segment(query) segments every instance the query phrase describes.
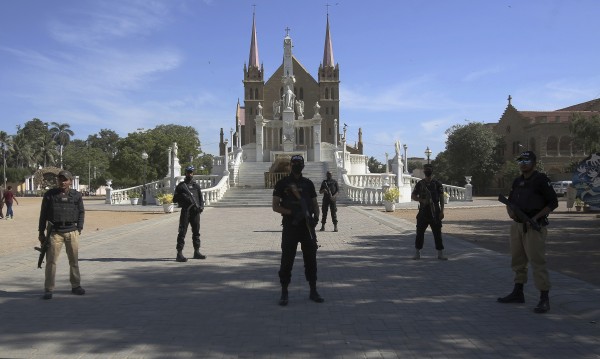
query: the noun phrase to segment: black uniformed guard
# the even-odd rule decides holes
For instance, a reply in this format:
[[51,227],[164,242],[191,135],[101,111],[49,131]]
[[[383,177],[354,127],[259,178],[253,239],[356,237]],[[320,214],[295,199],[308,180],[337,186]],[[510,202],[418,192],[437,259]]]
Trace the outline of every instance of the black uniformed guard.
[[550,310],[549,297],[550,283],[549,274],[546,268],[545,245],[547,234],[548,216],[558,205],[557,195],[552,186],[549,179],[546,175],[535,170],[536,162],[536,157],[533,151],[524,151],[517,159],[522,175],[516,178],[513,182],[509,196],[508,201],[528,218],[532,220],[539,225],[539,231],[533,228],[531,224],[523,218],[519,218],[511,206],[507,206],[508,215],[515,221],[511,224],[510,236],[511,264],[512,269],[515,273],[513,290],[509,295],[496,299],[502,303],[524,303],[523,285],[527,282],[528,262],[532,264],[535,287],[540,291],[540,300],[534,309],[535,313],[544,313]]
[[447,260],[443,252],[444,248],[441,231],[444,214],[443,187],[441,183],[432,177],[433,171],[433,167],[429,164],[424,166],[425,178],[417,182],[411,196],[412,200],[419,201],[419,210],[416,218],[417,220],[415,246],[416,250],[413,259],[417,260],[420,259],[420,252],[424,244],[424,234],[427,227],[430,226],[433,233],[435,243],[435,247],[438,253],[437,258],[441,260]]
[[306,279],[310,286],[310,299],[321,304],[324,300],[316,290],[317,272],[316,254],[318,245],[314,227],[318,224],[319,212],[316,190],[312,181],[302,176],[302,171],[304,167],[304,158],[300,155],[293,155],[291,159],[291,174],[277,182],[273,192],[272,207],[273,211],[282,214],[282,239],[281,246],[282,252],[279,276],[282,289],[279,305],[284,306],[288,304],[288,286],[291,280],[291,274],[298,243],[300,243],[303,255]]
[[57,182],[58,188],[51,189],[46,192],[42,200],[38,229],[40,243],[44,242],[46,238],[44,233],[48,222],[53,224],[49,238],[50,242],[46,254],[45,283],[45,292],[42,299],[52,299],[55,282],[56,264],[64,242],[70,266],[70,279],[73,295],[84,295],[85,291],[80,284],[80,273],[78,265],[78,238],[83,228],[85,212],[82,195],[77,191],[71,188],[72,174],[64,169],[58,173]]
[[177,252],[176,261],[181,262],[186,262],[187,258],[182,253],[185,243],[185,237],[187,232],[188,224],[192,227],[192,239],[194,250],[193,259],[205,259],[207,256],[200,254],[200,214],[204,209],[204,201],[201,192],[200,186],[193,180],[194,170],[194,166],[188,166],[185,170],[185,180],[176,186],[173,198],[173,203],[178,203],[181,208],[176,248]]
[[339,190],[338,184],[336,180],[332,178],[332,175],[330,171],[327,171],[326,175],[326,179],[322,182],[319,193],[324,194],[322,204],[322,225],[319,231],[324,231],[327,217],[328,209],[331,209],[331,215],[332,221],[334,225],[334,232],[338,232],[337,222],[338,224],[337,215],[337,208],[336,203]]

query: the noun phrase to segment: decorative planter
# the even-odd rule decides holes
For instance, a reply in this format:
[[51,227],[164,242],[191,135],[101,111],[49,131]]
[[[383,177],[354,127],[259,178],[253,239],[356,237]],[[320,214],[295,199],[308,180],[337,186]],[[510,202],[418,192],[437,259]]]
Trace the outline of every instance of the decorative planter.
[[444,197],[444,204],[449,204],[449,197],[445,196]]
[[161,204],[160,200],[159,199],[155,197],[154,200],[156,205],[160,206]]
[[581,211],[582,207],[583,206],[575,206],[576,211],[579,212]]
[[162,204],[165,213],[172,213],[174,210],[174,204],[172,203],[166,203]]
[[383,201],[385,207],[385,211],[387,212],[391,212],[395,211],[395,202],[385,201]]
[[130,201],[132,205],[136,205],[138,204],[139,198],[130,198]]

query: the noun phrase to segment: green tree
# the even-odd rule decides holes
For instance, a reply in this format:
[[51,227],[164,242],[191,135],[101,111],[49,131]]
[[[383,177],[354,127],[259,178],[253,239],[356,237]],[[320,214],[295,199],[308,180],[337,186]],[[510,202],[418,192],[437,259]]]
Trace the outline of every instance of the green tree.
[[407,164],[408,170],[407,168],[408,173],[412,173],[415,169],[422,169],[423,167],[422,163],[419,161],[408,161],[408,166]]
[[468,175],[472,176],[475,191],[481,193],[491,183],[494,176],[499,170],[503,163],[498,150],[501,143],[500,137],[493,132],[491,128],[482,123],[473,122],[465,125],[456,125],[445,131],[447,135],[446,148],[443,158],[444,164],[442,167],[444,174],[452,184],[459,183],[464,184],[464,176]]
[[63,150],[65,146],[69,143],[70,139],[75,133],[70,129],[70,125],[66,123],[60,124],[56,122],[51,122],[50,126],[52,126],[49,130],[52,137],[60,147],[60,168],[63,169]]
[[588,154],[595,153],[600,151],[600,115],[595,114],[590,117],[585,117],[578,113],[576,113],[571,116],[571,121],[569,125],[570,132],[573,134],[574,142],[583,145],[584,152]]
[[108,157],[109,159],[113,159],[116,155],[118,150],[118,144],[121,140],[118,134],[112,130],[106,129],[102,129],[99,133],[92,135],[88,136],[88,142],[92,148],[97,148],[104,152]]
[[374,157],[370,157],[367,162],[368,168],[370,173],[384,173],[385,171],[385,164],[384,164],[380,162]]
[[40,138],[38,138],[36,142],[37,146],[34,150],[36,160],[43,164],[43,167],[46,167],[50,165],[55,165],[56,161],[56,157],[58,157],[58,152],[56,148],[54,140],[49,132],[44,133],[46,134],[41,134]]
[[81,184],[89,185],[94,189],[106,184],[106,179],[111,177],[108,171],[110,161],[109,156],[102,149],[91,146],[88,142],[81,140],[73,140],[65,150],[64,154],[65,164],[65,169],[69,170],[74,176],[78,176]]

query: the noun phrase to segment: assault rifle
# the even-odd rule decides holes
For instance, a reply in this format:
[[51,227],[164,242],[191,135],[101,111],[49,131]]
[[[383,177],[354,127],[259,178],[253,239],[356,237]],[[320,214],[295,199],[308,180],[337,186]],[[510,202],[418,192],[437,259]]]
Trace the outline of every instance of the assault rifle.
[[46,229],[46,233],[44,241],[41,243],[40,247],[34,247],[34,249],[40,252],[38,260],[38,268],[42,268],[42,264],[46,255],[47,250],[50,246],[50,237],[53,227],[53,223],[49,221],[47,223]]
[[316,233],[314,231],[314,225],[312,227],[313,219],[308,208],[308,206],[305,200],[301,195],[295,185],[290,186],[291,191],[300,203],[302,213],[300,213],[298,217],[295,216],[292,223],[297,224],[302,220],[304,220],[306,224],[310,237],[311,235],[311,240],[317,241],[316,237]]
[[333,194],[326,180],[325,183],[325,193],[330,197],[328,198],[335,202],[336,200],[337,199],[333,197]]
[[431,214],[433,219],[437,219],[436,218],[435,208],[431,193],[427,187],[426,185],[422,184],[421,189],[419,196],[420,198],[424,198],[426,203],[430,208]]
[[199,203],[197,203],[196,199],[192,194],[187,185],[188,184],[184,184],[183,186],[187,192],[186,195],[189,195],[191,204],[190,205],[188,208],[188,210],[191,206],[195,206],[197,210],[203,210]]
[[508,200],[506,197],[500,194],[498,197],[498,201],[508,206],[513,212],[521,223],[529,223],[533,229],[539,232],[541,231],[541,228],[539,224],[528,216],[519,208],[510,202]]

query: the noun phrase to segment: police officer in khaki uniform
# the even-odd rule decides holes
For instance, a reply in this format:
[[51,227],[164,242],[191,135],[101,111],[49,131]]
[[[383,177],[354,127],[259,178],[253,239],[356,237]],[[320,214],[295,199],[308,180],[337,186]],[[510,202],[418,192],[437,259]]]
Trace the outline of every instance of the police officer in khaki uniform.
[[78,254],[79,236],[83,229],[85,212],[82,195],[77,191],[71,188],[72,180],[72,175],[69,171],[63,170],[59,172],[57,180],[58,188],[51,189],[46,192],[42,200],[38,229],[40,243],[44,243],[47,222],[52,222],[52,231],[49,238],[50,242],[46,254],[45,283],[45,292],[42,298],[47,300],[52,298],[55,285],[56,264],[64,243],[69,262],[70,272],[71,292],[76,295],[84,295],[85,291],[80,284],[80,273],[78,263]]
[[523,287],[527,281],[528,263],[532,264],[534,282],[536,287],[540,292],[540,300],[534,309],[535,313],[545,313],[550,310],[549,297],[549,292],[551,285],[546,267],[545,246],[547,234],[548,216],[558,205],[557,196],[548,177],[535,169],[536,163],[536,154],[530,150],[521,153],[517,160],[522,174],[513,181],[508,200],[512,205],[519,209],[529,218],[536,222],[541,227],[539,231],[535,229],[516,214],[511,207],[507,206],[508,215],[515,221],[511,224],[510,235],[511,266],[515,274],[513,292],[496,300],[501,303],[525,303]]

